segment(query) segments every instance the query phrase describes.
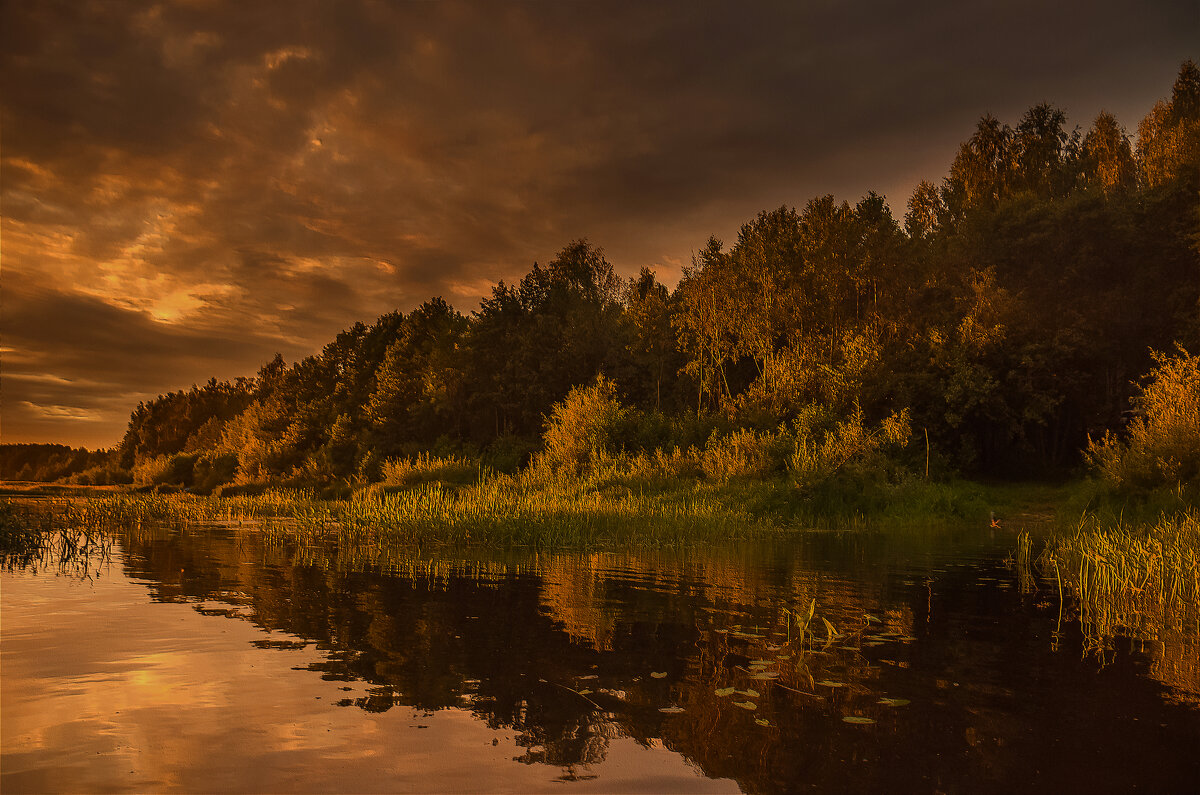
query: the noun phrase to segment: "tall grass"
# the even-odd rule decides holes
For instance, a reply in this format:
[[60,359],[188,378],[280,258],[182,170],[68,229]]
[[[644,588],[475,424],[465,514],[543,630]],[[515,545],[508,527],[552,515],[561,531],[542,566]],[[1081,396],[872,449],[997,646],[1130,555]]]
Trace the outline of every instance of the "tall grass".
[[84,578],[93,577],[110,559],[113,542],[110,536],[95,529],[56,524],[53,510],[70,504],[65,501],[42,501],[36,504],[15,504],[7,500],[0,502],[0,568],[10,571],[19,570],[38,572],[48,570],[63,575]]
[[1044,573],[1055,577],[1076,597],[1085,637],[1091,648],[1102,651],[1110,647],[1116,636],[1145,641],[1161,641],[1170,633],[1184,633],[1194,639],[1200,638],[1200,512],[1187,511],[1161,517],[1156,523],[1143,525],[1106,524],[1090,516],[1084,518],[1074,533],[1053,537],[1039,561]]

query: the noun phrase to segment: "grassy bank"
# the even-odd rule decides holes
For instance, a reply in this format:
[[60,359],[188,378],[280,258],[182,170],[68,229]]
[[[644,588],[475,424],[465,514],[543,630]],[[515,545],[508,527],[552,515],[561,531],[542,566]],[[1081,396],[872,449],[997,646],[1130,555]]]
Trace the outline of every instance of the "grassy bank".
[[263,531],[281,540],[310,541],[325,539],[346,543],[556,548],[608,548],[671,547],[781,536],[811,530],[902,529],[940,524],[973,523],[985,528],[993,514],[1007,515],[1020,500],[1020,488],[963,482],[937,484],[917,480],[893,484],[854,485],[803,492],[783,478],[734,478],[720,482],[685,478],[638,478],[612,473],[603,476],[559,477],[486,474],[468,483],[425,480],[404,485],[366,487],[343,499],[321,499],[311,490],[277,490],[223,497],[103,491],[88,496],[43,494],[41,512],[51,516],[54,526],[93,530],[160,524],[179,526],[232,522],[261,524]]

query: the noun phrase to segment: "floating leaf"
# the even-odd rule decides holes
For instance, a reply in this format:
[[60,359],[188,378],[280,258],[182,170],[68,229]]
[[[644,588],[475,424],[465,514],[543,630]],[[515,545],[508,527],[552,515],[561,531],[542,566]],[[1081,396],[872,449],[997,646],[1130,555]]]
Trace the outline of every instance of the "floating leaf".
[[769,721],[761,718],[755,719],[755,723],[761,726],[768,727],[771,725]]
[[713,631],[716,633],[725,634],[729,632],[729,630],[727,629],[714,629]]
[[662,679],[667,677],[667,672],[651,672],[650,677],[657,679]]
[[880,699],[878,703],[883,705],[892,707],[905,706],[911,703],[911,700],[900,698],[889,698],[885,697],[885,698]]
[[769,680],[777,678],[779,674],[775,672],[768,672],[764,671],[758,673],[752,674],[750,678],[757,680]]
[[658,708],[660,713],[674,714],[686,712],[682,707],[674,706],[667,706],[669,707]]
[[586,675],[575,677],[579,680],[591,680],[598,679],[598,675],[590,674],[591,675]]
[[761,660],[753,660],[749,662],[749,666],[765,667],[771,664],[774,661],[759,659]]
[[753,689],[745,689],[747,690],[742,690],[734,691],[740,694],[747,697],[756,698],[760,696],[759,692]]
[[876,723],[875,720],[867,717],[857,716],[842,716],[842,721],[846,723],[858,725],[867,725]]
[[748,701],[743,702],[733,702],[734,706],[740,707],[740,708],[752,711],[757,709],[757,705],[755,703]]
[[721,697],[725,697],[730,696],[737,692],[734,687],[726,687],[724,688],[720,688],[715,690],[715,695]]
[[834,681],[826,679],[816,682],[816,684],[829,687],[836,688],[845,687],[847,683],[843,682]]
[[577,691],[578,694],[584,696],[591,694],[594,691],[584,688]]
[[779,655],[777,658],[778,661],[784,661],[789,660],[791,659],[791,655],[784,654],[786,655]]

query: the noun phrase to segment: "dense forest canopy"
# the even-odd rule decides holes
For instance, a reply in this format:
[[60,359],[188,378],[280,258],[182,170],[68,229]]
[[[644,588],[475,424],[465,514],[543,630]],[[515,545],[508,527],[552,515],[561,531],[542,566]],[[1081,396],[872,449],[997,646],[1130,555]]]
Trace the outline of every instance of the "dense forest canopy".
[[170,393],[136,407],[121,445],[103,463],[48,449],[42,461],[6,448],[4,477],[57,477],[74,472],[92,482],[177,483],[207,490],[222,483],[371,481],[387,460],[425,454],[478,456],[499,469],[519,467],[539,445],[548,415],[574,387],[603,380],[641,418],[618,443],[629,450],[668,450],[749,429],[767,429],[821,412],[877,422],[904,414],[915,431],[927,433],[938,466],[978,475],[1050,472],[1076,465],[1089,440],[1120,429],[1138,378],[1153,366],[1152,352],[1200,348],[1200,71],[1190,60],[1182,66],[1169,98],[1156,104],[1138,126],[1135,145],[1113,115],[1101,111],[1086,130],[1070,127],[1063,110],[1039,103],[1012,124],[985,114],[959,150],[941,184],[920,183],[900,220],[874,192],[853,204],[827,196],[761,213],[745,223],[730,246],[710,237],[672,291],[646,269],[629,282],[619,279],[601,250],[585,240],[574,241],[512,285],[501,284],[467,317],[440,298],[348,328],[320,352],[288,366],[278,355],[253,377]]

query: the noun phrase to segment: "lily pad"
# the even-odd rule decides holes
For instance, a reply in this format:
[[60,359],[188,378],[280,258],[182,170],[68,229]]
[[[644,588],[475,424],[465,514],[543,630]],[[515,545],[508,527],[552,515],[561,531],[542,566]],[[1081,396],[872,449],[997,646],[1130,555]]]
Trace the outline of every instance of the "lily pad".
[[667,672],[651,672],[650,677],[657,679],[662,679],[667,677]]
[[758,660],[753,660],[749,662],[749,666],[755,667],[753,666],[766,667],[774,662],[770,660],[760,659]]
[[842,721],[846,723],[858,725],[867,725],[876,723],[875,719],[859,716],[842,716]]
[[586,696],[594,692],[587,688],[583,688],[579,690],[578,689],[577,694]]
[[744,709],[752,711],[757,709],[757,705],[755,703],[748,701],[743,702],[733,702],[733,705]]
[[751,698],[756,698],[760,696],[760,693],[753,689],[749,688],[747,689],[734,691],[744,696]]
[[681,713],[685,712],[684,708],[676,706],[669,706],[667,707],[663,707],[658,710],[661,713],[674,714]]
[[769,721],[765,719],[759,718],[755,719],[755,723],[761,726],[766,727],[770,727],[771,725]]
[[835,688],[838,688],[847,686],[847,683],[843,682],[834,681],[826,679],[825,680],[821,680],[815,683],[819,685]]
[[883,705],[892,707],[905,706],[911,703],[911,700],[900,698],[889,698],[885,697],[880,699],[878,703]]
[[726,687],[724,688],[720,688],[715,690],[715,695],[721,697],[725,697],[730,696],[737,692],[734,687]]
[[750,676],[751,679],[760,680],[769,680],[777,678],[779,674],[775,672],[762,671],[762,672],[755,673]]

